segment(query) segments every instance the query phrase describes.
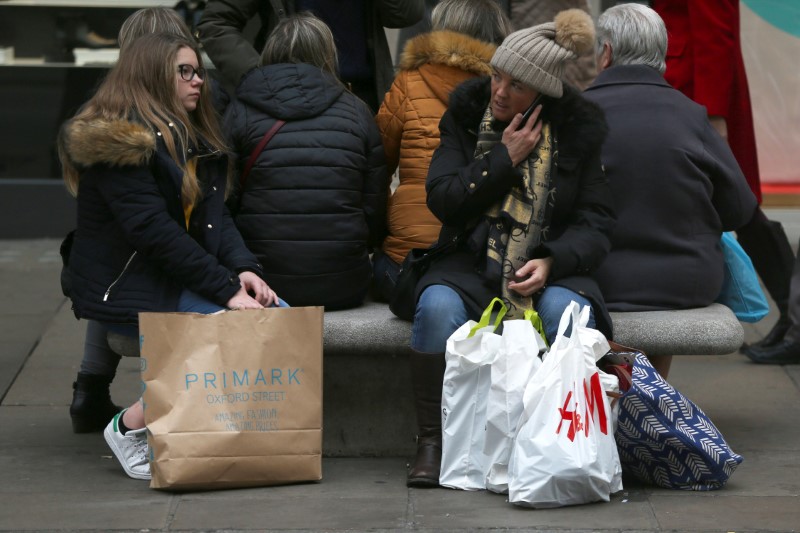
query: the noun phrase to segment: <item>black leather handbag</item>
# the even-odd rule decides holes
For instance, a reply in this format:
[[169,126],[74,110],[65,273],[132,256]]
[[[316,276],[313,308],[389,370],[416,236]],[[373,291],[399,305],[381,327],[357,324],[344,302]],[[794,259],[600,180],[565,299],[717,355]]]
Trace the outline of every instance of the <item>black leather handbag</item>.
[[392,296],[389,303],[390,310],[398,317],[404,320],[413,320],[416,304],[416,287],[419,281],[433,262],[455,250],[462,236],[458,235],[444,243],[436,243],[427,249],[419,248],[412,249],[405,258],[400,269]]

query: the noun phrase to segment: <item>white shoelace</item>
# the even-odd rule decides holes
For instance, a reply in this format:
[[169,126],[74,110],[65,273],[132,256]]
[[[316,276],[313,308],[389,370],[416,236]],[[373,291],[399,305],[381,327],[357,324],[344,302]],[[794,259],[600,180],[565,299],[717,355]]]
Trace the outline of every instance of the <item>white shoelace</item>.
[[135,462],[132,466],[143,464],[147,462],[148,448],[146,435],[143,433],[134,437],[134,441],[133,445],[135,450],[131,457]]

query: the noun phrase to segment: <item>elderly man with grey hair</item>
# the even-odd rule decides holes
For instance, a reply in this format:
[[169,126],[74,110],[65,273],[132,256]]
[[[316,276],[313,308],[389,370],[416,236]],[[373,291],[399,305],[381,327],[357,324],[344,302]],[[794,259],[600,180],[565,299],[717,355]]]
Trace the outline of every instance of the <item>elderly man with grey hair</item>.
[[[618,223],[611,237],[612,250],[594,274],[610,311],[633,311],[681,309],[709,306],[718,296],[722,285],[724,260],[719,243],[722,232],[734,230],[748,223],[757,208],[757,203],[729,147],[709,123],[705,109],[670,86],[664,79],[667,33],[663,22],[656,12],[642,4],[631,3],[614,6],[603,13],[597,23],[597,60],[599,75],[583,95],[604,109],[610,132],[603,146],[601,158],[617,204]],[[653,358],[654,366],[666,377],[671,362],[670,358]]]

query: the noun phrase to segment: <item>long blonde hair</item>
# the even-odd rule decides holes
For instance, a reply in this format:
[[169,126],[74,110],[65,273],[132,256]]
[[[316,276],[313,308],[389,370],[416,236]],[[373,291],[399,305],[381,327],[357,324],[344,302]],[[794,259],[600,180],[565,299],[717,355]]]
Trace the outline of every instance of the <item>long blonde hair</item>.
[[[121,51],[117,63],[110,71],[94,95],[71,120],[85,122],[123,120],[134,120],[144,124],[154,131],[160,132],[170,156],[183,171],[182,195],[184,206],[195,205],[201,196],[201,189],[195,173],[188,169],[184,157],[177,155],[201,139],[215,150],[223,152],[227,150],[211,100],[209,83],[203,83],[200,88],[200,98],[194,111],[188,114],[178,96],[176,86],[176,59],[180,48],[188,47],[194,51],[202,68],[202,58],[195,43],[182,36],[163,33],[141,35]],[[79,173],[60,141],[59,154],[63,169],[63,176],[68,189],[77,196]],[[231,174],[229,170],[227,178],[230,184]]]

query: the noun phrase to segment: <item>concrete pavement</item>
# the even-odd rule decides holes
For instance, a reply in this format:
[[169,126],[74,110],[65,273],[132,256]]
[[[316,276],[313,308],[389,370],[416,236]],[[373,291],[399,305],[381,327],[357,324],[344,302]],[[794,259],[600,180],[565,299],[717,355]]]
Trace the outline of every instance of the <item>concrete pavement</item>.
[[[510,505],[504,496],[483,492],[408,489],[404,486],[406,458],[324,459],[321,483],[252,489],[176,494],[151,490],[147,483],[127,478],[107,448],[101,434],[73,435],[67,410],[71,397],[71,384],[80,362],[84,324],[75,320],[59,288],[58,242],[53,240],[0,241],[0,413],[0,531],[180,531],[191,530],[258,531],[453,531],[457,530],[546,531],[800,531],[800,366],[757,366],[738,354],[714,357],[676,357],[670,381],[705,410],[744,461],[723,490],[704,493],[663,490],[631,483],[609,503],[547,510],[526,510]],[[116,402],[127,405],[139,396],[137,360],[124,359],[111,391]],[[770,209],[768,215],[783,221],[794,243],[800,233],[800,211]],[[767,331],[776,318],[771,315],[760,323],[746,326],[746,339],[753,342]]]

